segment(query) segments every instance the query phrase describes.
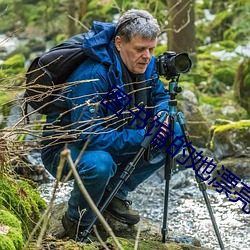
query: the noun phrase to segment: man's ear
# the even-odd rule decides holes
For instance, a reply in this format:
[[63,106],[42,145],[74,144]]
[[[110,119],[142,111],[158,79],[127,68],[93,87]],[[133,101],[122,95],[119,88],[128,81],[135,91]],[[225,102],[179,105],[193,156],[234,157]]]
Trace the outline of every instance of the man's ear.
[[121,44],[122,42],[120,36],[116,36],[115,39],[115,45],[117,50],[120,51]]

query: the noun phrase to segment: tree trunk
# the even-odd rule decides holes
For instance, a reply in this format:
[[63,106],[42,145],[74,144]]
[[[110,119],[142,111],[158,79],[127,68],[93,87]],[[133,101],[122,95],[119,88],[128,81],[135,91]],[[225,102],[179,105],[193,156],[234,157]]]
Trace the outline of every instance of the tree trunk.
[[68,15],[70,16],[68,20],[69,20],[68,23],[68,32],[69,36],[72,36],[76,34],[76,22],[75,20],[77,19],[76,14],[76,5],[75,0],[69,0],[67,4]]
[[81,20],[83,16],[87,13],[87,8],[88,10],[87,5],[88,5],[87,0],[82,0],[80,1],[79,2],[79,7],[78,16],[79,20]]
[[178,1],[174,0],[167,0],[167,3],[169,11],[168,37],[168,49],[176,52],[177,53],[185,52],[189,53],[189,54],[193,61],[197,60],[196,59],[196,49],[195,26],[195,9],[194,11],[195,0],[182,0]]

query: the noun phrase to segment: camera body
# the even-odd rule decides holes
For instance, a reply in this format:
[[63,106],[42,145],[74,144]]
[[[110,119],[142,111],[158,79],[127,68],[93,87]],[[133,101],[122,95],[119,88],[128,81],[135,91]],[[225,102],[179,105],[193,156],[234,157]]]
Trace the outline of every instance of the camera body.
[[192,65],[192,62],[190,58],[187,53],[183,53],[177,54],[173,51],[169,51],[165,52],[157,58],[156,62],[156,66],[157,72],[160,76],[165,76],[168,80],[178,76],[182,73],[187,73],[190,69]]

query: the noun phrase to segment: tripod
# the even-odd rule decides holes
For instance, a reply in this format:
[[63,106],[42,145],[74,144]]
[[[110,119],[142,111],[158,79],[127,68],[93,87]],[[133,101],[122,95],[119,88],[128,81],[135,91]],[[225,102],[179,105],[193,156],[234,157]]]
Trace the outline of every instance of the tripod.
[[[150,129],[151,134],[145,137],[141,144],[141,148],[135,156],[133,160],[128,164],[121,175],[118,183],[106,200],[99,209],[101,213],[105,210],[112,200],[122,185],[129,177],[131,175],[140,159],[148,148],[153,139],[161,127],[162,126],[156,126]],[[169,115],[170,127],[171,131],[174,131],[174,122],[176,116],[181,127],[182,131],[187,145],[189,142],[189,135],[185,123],[183,115],[179,111],[177,114],[177,104],[176,95],[182,91],[181,87],[178,86],[178,77],[175,81],[174,77],[169,83],[169,92],[170,96],[169,105],[169,114],[166,112],[162,112],[158,120],[161,125]],[[163,218],[162,237],[162,242],[165,243],[166,242],[167,226],[168,206],[169,188],[169,184],[171,177],[172,170],[174,166],[174,159],[169,155],[173,155],[173,147],[170,148],[170,153],[166,159],[165,164],[165,189],[164,212]],[[221,250],[225,250],[213,213],[206,191],[206,187],[204,182],[196,175],[196,180],[205,200],[206,205],[217,237]],[[83,241],[86,240],[92,229],[97,219],[96,215],[90,224],[82,234]],[[173,136],[168,137],[168,146],[173,142]],[[194,159],[190,148],[188,147],[189,154],[191,155],[192,159]]]
[[[188,130],[187,130],[184,118],[182,113],[180,112],[177,113],[177,104],[176,95],[182,91],[181,87],[178,86],[178,81],[179,77],[175,78],[177,79],[172,78],[172,79],[169,83],[169,92],[170,96],[169,105],[169,126],[172,132],[174,129],[174,121],[176,117],[181,127],[182,133],[183,133],[186,145],[190,142]],[[172,157],[173,153],[174,147],[170,147],[170,154],[168,154],[165,164],[165,184],[164,211],[162,231],[162,242],[165,243],[166,241],[166,235],[168,231],[167,226],[168,207],[169,189],[169,185],[171,177],[171,173],[174,166],[174,161]],[[202,194],[206,204],[213,226],[218,242],[220,246],[221,250],[225,250],[219,231],[208,197],[206,190],[206,186],[203,180],[196,175],[195,174],[196,181]],[[190,156],[193,163],[194,157],[190,147],[187,147]],[[168,145],[172,145],[173,140],[173,136],[170,136]],[[196,172],[196,165],[195,170]]]

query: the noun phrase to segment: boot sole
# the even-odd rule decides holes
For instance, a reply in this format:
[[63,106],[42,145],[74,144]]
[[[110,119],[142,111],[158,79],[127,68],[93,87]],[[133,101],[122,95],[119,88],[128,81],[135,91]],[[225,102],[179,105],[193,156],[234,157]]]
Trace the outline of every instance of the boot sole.
[[113,218],[120,222],[124,224],[130,225],[134,225],[138,223],[140,220],[136,222],[131,220],[124,219],[124,217],[122,217],[116,214],[112,213],[109,211],[105,210],[105,212]]

